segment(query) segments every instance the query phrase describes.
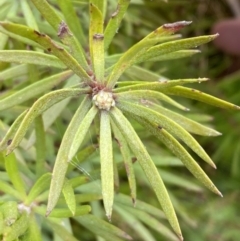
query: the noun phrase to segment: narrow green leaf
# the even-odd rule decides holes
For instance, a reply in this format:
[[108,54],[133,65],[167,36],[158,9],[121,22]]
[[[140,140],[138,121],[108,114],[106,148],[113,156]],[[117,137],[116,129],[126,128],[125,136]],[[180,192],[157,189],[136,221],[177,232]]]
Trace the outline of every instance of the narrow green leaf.
[[13,241],[17,239],[18,239],[19,236],[23,235],[26,231],[29,225],[29,220],[28,215],[25,211],[18,220],[13,224],[5,235],[4,240],[5,241]]
[[30,219],[29,221],[29,225],[27,231],[22,238],[23,241],[41,241],[43,240],[42,237],[41,231],[38,223],[36,219],[35,214],[31,213],[29,219]]
[[137,197],[136,190],[136,181],[133,166],[131,154],[128,146],[126,141],[123,136],[114,123],[115,122],[111,122],[112,127],[115,139],[116,139],[122,155],[126,171],[129,184],[130,188],[131,196],[133,204],[135,205],[136,201],[136,195]]
[[193,55],[202,52],[199,50],[181,50],[173,52],[166,54],[162,55],[152,58],[151,58],[146,61],[155,61],[153,62],[159,61],[163,61],[176,59],[189,57]]
[[71,0],[57,0],[58,3],[60,7],[65,18],[66,22],[70,29],[74,34],[77,38],[79,42],[83,44],[85,47],[86,43],[86,38],[82,28],[81,24],[74,8],[73,3]]
[[102,110],[101,112],[100,127],[100,151],[101,173],[101,177],[102,189],[103,201],[106,214],[106,215],[110,221],[111,219],[113,202],[114,198],[114,179],[113,162],[112,143],[111,130],[109,114],[107,111]]
[[22,199],[22,195],[10,185],[9,184],[5,182],[0,180],[0,188],[1,192],[6,193],[4,194],[8,194],[16,198],[16,199],[20,199],[20,200]]
[[131,100],[140,101],[145,99],[150,100],[148,99],[157,100],[155,99],[160,100],[170,104],[182,110],[186,110],[185,111],[189,110],[189,109],[183,106],[166,95],[160,92],[153,91],[149,90],[136,90],[132,91],[130,90],[124,92],[116,93],[116,96],[119,101],[133,101]]
[[217,168],[211,159],[200,145],[184,128],[179,125],[174,121],[163,115],[147,107],[145,107],[127,102],[121,101],[122,102],[118,102],[118,106],[121,110],[125,111],[131,115],[133,116],[135,115],[156,124],[157,125],[162,128],[164,128],[172,134],[180,139],[205,161],[213,167]]
[[[89,70],[89,67],[86,61],[82,48],[80,44],[76,38],[71,32],[68,26],[67,25],[60,17],[56,12],[52,6],[45,0],[31,0],[35,6],[43,16],[45,18],[58,34],[58,35],[63,43],[69,46],[71,50],[71,53],[76,60],[78,61],[81,66],[81,68],[79,65],[79,69],[82,68],[85,70]],[[69,1],[64,0],[65,4],[61,1],[59,0],[58,2],[64,11],[63,12],[66,17],[66,13],[69,17],[72,13],[73,12],[67,12],[72,9]],[[73,22],[72,22],[71,26],[75,23]],[[66,6],[68,6],[68,9],[66,9]],[[66,63],[68,59],[66,59]]]
[[22,122],[22,121],[26,115],[27,114],[27,110],[22,113],[22,114],[17,117],[11,126],[6,134],[3,138],[1,142],[0,143],[0,151],[4,150],[5,149],[11,144],[12,140],[14,137]]
[[90,214],[91,215],[86,215],[76,218],[75,219],[82,225],[87,229],[94,233],[95,234],[102,237],[107,240],[122,241],[122,239],[127,240],[132,240],[132,238],[125,232],[113,225],[95,216]]
[[218,37],[218,33],[214,35],[202,36],[178,40],[165,43],[157,45],[153,47],[152,47],[145,52],[137,59],[135,63],[139,63],[145,61],[159,56],[160,55],[166,54],[180,50],[188,49],[191,48],[195,48],[200,45],[207,43],[213,40],[217,37]]
[[195,89],[178,86],[176,86],[169,89],[163,90],[164,93],[171,95],[175,95],[184,97],[197,100],[207,104],[215,106],[226,109],[238,109],[239,111],[240,107],[238,106],[233,104],[210,95]]
[[80,176],[73,178],[72,177],[69,181],[71,184],[73,188],[75,188],[79,186],[88,182],[89,182],[89,178],[84,175],[82,176]]
[[90,3],[90,19],[89,40],[89,45],[92,63],[93,64],[94,72],[97,81],[101,83],[103,83],[104,79],[104,45],[103,24],[103,18],[102,14],[98,8],[92,3]]
[[73,158],[77,152],[79,148],[84,140],[85,137],[89,130],[91,124],[98,111],[98,109],[96,106],[92,106],[92,107],[89,111],[85,116],[83,120],[79,126],[73,139],[72,144],[69,151],[68,158],[68,162],[70,162]]
[[77,194],[76,197],[76,202],[79,203],[84,202],[82,203],[86,202],[90,202],[98,200],[102,200],[102,195],[98,194],[94,194],[93,192],[93,194],[89,193],[90,194]]
[[[161,77],[162,78],[160,75],[146,69],[139,66],[133,65],[135,66],[133,66],[127,70],[126,71],[126,75],[131,76],[132,79],[140,80],[150,82],[150,81],[153,82],[161,81]],[[123,83],[122,81],[119,83]],[[141,84],[143,83],[138,83]]]
[[126,12],[130,2],[130,0],[118,0],[116,12],[112,13],[111,18],[108,23],[104,32],[104,46],[105,50],[107,50],[113,38],[118,31],[119,28],[122,20]]
[[66,98],[71,97],[77,96],[81,94],[88,93],[88,90],[84,89],[79,89],[75,88],[77,89],[65,89],[53,91],[45,95],[37,100],[29,110],[25,116],[9,147],[8,148],[7,154],[11,153],[19,144],[23,138],[26,132],[35,118],[41,114],[53,105],[57,103]]
[[128,86],[115,89],[115,91],[116,93],[121,92],[132,90],[150,90],[161,91],[175,86],[187,84],[194,83],[199,83],[209,80],[206,78],[200,78],[196,79],[185,79],[173,80],[169,80],[154,82],[139,84],[137,84],[133,86]]
[[48,201],[47,211],[46,215],[49,215],[52,210],[55,206],[61,193],[61,192],[63,185],[66,172],[69,164],[68,159],[70,148],[73,142],[73,139],[79,126],[82,122],[84,117],[87,113],[91,105],[91,100],[87,97],[85,97],[81,104],[75,113],[63,137],[56,159],[53,171]]
[[71,172],[75,167],[79,167],[77,166],[88,158],[97,150],[98,146],[93,144],[94,145],[90,145],[81,150],[77,153],[76,158],[75,158],[71,160],[71,164],[72,164],[74,165],[69,165],[68,170],[68,172]]
[[141,222],[128,212],[122,208],[122,207],[118,205],[114,205],[114,211],[116,211],[129,226],[130,227],[134,230],[141,239],[145,241],[156,241],[156,240],[151,233]]
[[34,41],[29,39],[30,38],[20,36],[17,32],[14,33],[10,30],[8,30],[1,26],[1,23],[0,26],[0,32],[4,34],[4,36],[10,37],[19,41],[28,45],[39,48],[42,48],[41,45],[40,45]]
[[69,232],[64,225],[65,224],[58,224],[54,222],[49,222],[49,226],[53,229],[54,233],[55,233],[64,241],[80,241],[80,240],[75,238],[72,233]]
[[[165,219],[165,216],[162,210],[151,205],[138,199],[137,198],[135,208],[142,211],[150,214],[157,217],[158,218]],[[132,207],[132,201],[130,197],[124,194],[120,193],[119,192],[116,196],[116,202],[118,203]]]
[[171,173],[167,171],[160,169],[159,170],[160,174],[163,180],[166,184],[168,184],[184,188],[189,191],[198,192],[202,192],[203,190],[203,188],[196,184],[195,184],[193,180],[188,179],[187,180],[185,176],[183,177],[176,175],[176,173]]
[[0,26],[1,26],[8,31],[21,36],[25,38],[31,39],[33,41],[38,43],[47,51],[53,54],[57,57],[69,68],[75,73],[81,77],[84,82],[91,83],[92,81],[90,77],[84,69],[78,62],[77,60],[73,58],[69,52],[68,52],[62,47],[57,43],[50,38],[50,37],[35,30],[27,27],[23,25],[16,24],[5,22],[0,22]]
[[[19,65],[7,68],[6,70],[0,72],[0,82],[2,82],[6,80],[22,76],[22,75],[26,75],[27,73],[27,65],[23,64],[21,65]],[[0,57],[1,59],[1,55],[0,53]]]
[[55,30],[57,30],[60,24],[61,20],[60,16],[57,14],[53,7],[45,0],[31,0],[31,1],[39,11],[42,15]]
[[9,177],[14,187],[19,193],[22,197],[25,197],[26,195],[25,185],[22,178],[21,178],[18,166],[17,165],[17,161],[14,153],[9,154],[11,155],[5,156],[5,167]]
[[58,58],[49,54],[46,54],[34,51],[20,50],[1,50],[0,53],[0,61],[3,62],[17,63],[26,64],[33,64],[59,68],[61,69],[65,69],[67,67]]
[[24,17],[28,26],[35,29],[36,30],[38,30],[38,26],[35,17],[34,19],[34,15],[29,5],[27,0],[24,0],[20,1],[20,3]]
[[69,209],[72,213],[74,215],[76,211],[76,202],[73,188],[70,181],[67,179],[65,179],[62,191],[63,194],[67,205]]
[[[108,78],[107,83],[108,88],[113,88],[120,77],[124,71],[135,63],[138,62],[139,58],[142,59],[141,56],[143,55],[145,56],[146,51],[153,46],[159,42],[165,41],[165,37],[170,35],[179,30],[190,23],[191,22],[187,22],[183,21],[184,22],[179,22],[174,24],[168,25],[164,25],[159,28],[148,35],[124,53],[115,65],[111,73]],[[168,51],[171,52],[173,51]],[[154,57],[156,56],[151,56]]]
[[105,9],[107,4],[107,0],[90,0],[90,2],[96,6],[99,10],[104,17],[105,15]]
[[72,71],[68,70],[59,74],[54,75],[46,78],[30,85],[18,91],[13,94],[8,96],[0,101],[0,110],[2,110],[7,109],[16,105],[18,105],[32,98],[36,97],[41,94],[48,90],[52,89],[54,87],[67,79],[73,74]]
[[177,217],[170,199],[165,186],[158,172],[158,171],[141,141],[131,125],[128,121],[123,115],[120,110],[119,111],[116,107],[111,110],[110,114],[113,120],[128,142],[130,147],[136,156],[138,161],[142,168],[156,195],[173,229],[182,241],[182,236]]
[[45,172],[45,168],[44,166],[46,159],[46,140],[43,121],[42,116],[38,116],[35,120],[35,124],[36,142],[36,173],[37,177],[39,177]]
[[[73,213],[67,208],[55,208],[51,213],[49,216],[49,217],[56,218],[64,218],[75,217],[85,215],[91,212],[91,206],[87,205],[82,205],[78,207],[76,207],[76,210],[73,216]],[[42,207],[38,206],[40,207],[35,207],[34,210],[37,213],[43,216],[46,212],[46,207],[40,206]]]
[[142,211],[132,208],[133,207],[121,206],[128,212],[134,215],[135,216],[146,225],[150,228],[154,229],[156,231],[166,237],[168,241],[169,240],[177,241],[179,240],[177,236],[176,236],[166,227],[156,219],[148,214]]
[[42,193],[48,189],[50,184],[51,178],[51,173],[45,173],[37,180],[31,189],[25,202],[25,205],[30,205],[35,199],[36,198]]
[[180,114],[174,112],[165,108],[161,107],[161,106],[151,102],[147,102],[151,107],[152,108],[157,111],[163,115],[168,117],[172,120],[176,122],[183,127],[183,128],[192,133],[205,136],[218,136],[222,134],[212,129],[202,125]]
[[183,163],[194,176],[208,188],[213,192],[217,194],[222,197],[221,193],[212,182],[198,164],[177,140],[163,128],[159,128],[159,126],[153,123],[151,123],[140,118],[136,118],[138,119],[136,120],[140,122],[149,129],[153,135],[154,135],[162,141]]
[[[78,205],[82,203],[91,202],[95,201],[102,200],[102,195],[100,194],[90,193],[86,193],[84,194],[77,194],[76,193],[75,198],[77,205]],[[58,203],[60,205],[66,204],[66,202],[64,198],[60,197]]]

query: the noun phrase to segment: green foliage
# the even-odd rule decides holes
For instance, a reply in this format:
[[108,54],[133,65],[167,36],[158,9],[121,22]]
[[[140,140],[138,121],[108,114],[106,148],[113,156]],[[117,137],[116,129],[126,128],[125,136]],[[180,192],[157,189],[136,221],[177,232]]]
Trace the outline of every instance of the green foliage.
[[[222,195],[185,147],[189,148],[212,167],[217,168],[212,160],[189,132],[205,136],[216,136],[220,133],[185,116],[188,109],[170,97],[171,95],[194,99],[215,106],[227,109],[240,109],[237,106],[197,90],[181,86],[207,81],[206,78],[163,80],[161,76],[137,65],[141,63],[184,58],[200,52],[194,48],[213,40],[217,35],[204,36],[182,39],[175,33],[192,23],[185,21],[165,24],[153,31],[122,54],[108,55],[106,52],[119,28],[130,2],[126,0],[119,0],[106,26],[104,22],[107,11],[107,1],[68,1],[24,0],[20,3],[14,0],[2,2],[5,7],[14,9],[13,16],[7,16],[1,12],[0,18],[13,21],[0,21],[0,32],[5,37],[1,41],[0,61],[6,63],[0,76],[5,91],[0,100],[0,108],[3,119],[1,123],[1,170],[0,191],[4,193],[0,205],[0,235],[3,240],[49,240],[48,233],[50,229],[55,239],[60,236],[62,240],[77,240],[79,234],[74,232],[75,227],[84,227],[105,240],[128,240],[132,238],[123,229],[123,224],[114,221],[119,217],[132,228],[137,237],[144,240],[156,240],[144,225],[148,226],[169,240],[183,240],[182,234],[175,209],[184,220],[189,220],[179,206],[178,202],[165,186],[165,182],[172,183],[193,191],[202,191],[198,185],[164,171],[160,168],[165,162],[169,165],[185,166],[199,181],[216,194]],[[143,127],[156,137],[155,144],[160,140],[178,159],[164,155],[159,165],[156,156],[151,155],[151,145],[145,147],[144,142],[145,135],[140,134]],[[142,171],[145,175],[142,181],[146,186],[150,186],[156,195],[163,212],[142,197],[143,201],[138,200],[136,188],[142,175]],[[89,161],[90,156],[94,165],[100,161],[100,169],[94,168],[91,173],[101,178],[102,183],[80,174],[68,164],[72,163],[78,168],[82,162]],[[89,7],[89,42],[85,36],[83,24],[79,22],[75,8],[82,4]],[[120,183],[119,177],[123,168],[125,168],[130,190],[130,197],[123,194],[124,190],[117,193]],[[56,124],[62,125],[62,119],[67,127],[62,138],[57,138]],[[109,220],[113,220],[113,225],[103,218],[103,210],[99,204],[99,200],[103,201],[104,212]],[[12,82],[20,73],[22,76],[16,86]],[[24,17],[20,19],[16,18],[19,6]],[[175,233],[166,227],[165,216]],[[179,108],[184,114],[172,110],[172,106]],[[70,218],[75,221],[72,227],[66,218]],[[94,135],[92,139],[88,138],[89,131]],[[42,23],[42,15],[46,21]],[[18,66],[8,63],[18,63]],[[66,69],[63,73],[58,71]],[[165,103],[169,105],[164,109]],[[96,152],[97,147],[101,153]]]

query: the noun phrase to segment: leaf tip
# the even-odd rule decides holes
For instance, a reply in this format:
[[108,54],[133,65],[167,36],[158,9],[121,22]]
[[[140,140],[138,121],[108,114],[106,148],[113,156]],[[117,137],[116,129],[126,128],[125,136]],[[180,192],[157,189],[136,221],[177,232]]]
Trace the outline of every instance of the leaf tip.
[[220,197],[223,198],[223,194],[219,191],[218,192]]
[[47,210],[45,214],[45,217],[48,217],[50,215],[51,211],[52,210]]
[[168,23],[164,24],[163,27],[165,29],[170,30],[168,31],[173,31],[175,32],[181,29],[186,26],[190,25],[192,22],[193,21],[178,21],[180,22]]
[[136,199],[132,197],[132,202],[134,207],[136,207]]
[[7,149],[6,153],[6,157],[7,156],[13,152],[14,148],[11,148],[11,146]]
[[112,213],[111,215],[111,213],[109,214],[107,213],[106,215],[109,222],[111,222]]

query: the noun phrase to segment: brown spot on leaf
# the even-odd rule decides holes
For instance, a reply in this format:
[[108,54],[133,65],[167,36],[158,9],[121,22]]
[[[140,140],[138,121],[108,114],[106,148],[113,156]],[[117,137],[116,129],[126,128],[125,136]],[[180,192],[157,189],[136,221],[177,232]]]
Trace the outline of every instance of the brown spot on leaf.
[[97,33],[93,35],[93,39],[96,40],[103,40],[104,39],[104,35],[100,33]]
[[132,163],[134,163],[138,160],[137,159],[136,157],[132,157]]
[[35,30],[34,29],[34,33],[40,37],[45,37],[46,35],[39,32]]
[[68,34],[66,35],[72,35],[67,25],[64,21],[61,21],[61,22],[58,29],[58,34],[57,34],[61,39],[64,35]]
[[51,48],[48,48],[47,51],[50,52],[51,52]]
[[12,139],[9,139],[7,142],[8,147],[12,142]]
[[159,124],[157,128],[160,130],[162,130],[164,128],[161,126]]

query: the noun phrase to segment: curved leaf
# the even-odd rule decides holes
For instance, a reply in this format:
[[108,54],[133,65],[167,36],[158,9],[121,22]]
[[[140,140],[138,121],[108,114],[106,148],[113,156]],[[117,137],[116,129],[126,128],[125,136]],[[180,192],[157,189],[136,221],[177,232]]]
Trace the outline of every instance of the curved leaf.
[[144,146],[131,125],[121,112],[115,106],[110,113],[112,118],[114,122],[127,140],[130,147],[136,156],[138,161],[141,166],[157,197],[173,229],[182,241],[182,236],[177,217],[166,189],[157,169],[154,164]]
[[132,90],[134,91],[129,90],[129,91],[122,92],[120,93],[116,93],[116,96],[118,101],[127,101],[136,100],[141,101],[142,99],[146,99],[148,100],[150,99],[157,100],[155,99],[160,100],[170,104],[178,108],[186,111],[189,110],[189,109],[183,106],[166,95],[160,92],[149,90]]
[[148,103],[151,107],[152,108],[157,111],[163,115],[168,117],[183,127],[183,128],[192,133],[205,136],[218,136],[222,134],[220,133],[215,130],[202,125],[188,118],[184,117],[184,116],[162,107],[161,106],[154,103],[149,103],[148,101]]
[[91,105],[91,100],[87,97],[85,97],[81,104],[75,113],[64,134],[56,159],[54,167],[53,172],[50,188],[46,215],[49,215],[52,210],[55,206],[61,193],[61,192],[63,185],[66,172],[69,164],[68,159],[70,148],[73,142],[73,139],[79,127],[79,126],[82,122],[84,117],[87,113]]
[[0,61],[3,62],[17,63],[26,64],[33,64],[46,66],[59,68],[61,69],[65,69],[66,65],[61,62],[57,57],[51,55],[38,52],[23,50],[1,50],[0,53]]
[[36,198],[42,193],[48,189],[50,184],[51,178],[52,177],[51,173],[45,173],[37,180],[31,189],[25,202],[26,205],[30,205],[35,199]]
[[123,209],[122,207],[118,205],[114,205],[114,211],[116,211],[129,226],[130,227],[137,233],[139,237],[140,237],[145,241],[156,241],[156,240],[148,229],[137,219],[130,213]]
[[17,34],[25,38],[27,38],[38,43],[47,51],[53,54],[57,57],[70,69],[79,76],[81,77],[84,82],[91,83],[92,81],[91,77],[89,76],[85,70],[71,54],[54,41],[48,36],[28,27],[22,25],[5,22],[0,22],[0,26],[1,26],[8,31],[12,33]]
[[128,113],[132,116],[136,115],[137,116],[141,117],[152,123],[154,123],[159,126],[165,128],[171,133],[176,136],[180,139],[205,161],[213,167],[217,168],[211,159],[197,141],[183,128],[175,122],[170,119],[167,117],[155,111],[143,106],[134,104],[127,102],[122,101],[118,103],[118,107],[122,110]]
[[28,111],[29,110],[27,110],[22,113],[22,114],[17,117],[9,129],[0,143],[0,151],[4,150],[5,149],[11,144],[12,140],[14,137],[22,122],[22,121],[26,115]]
[[136,120],[141,123],[149,129],[153,135],[154,135],[158,138],[176,155],[183,163],[193,175],[209,189],[213,192],[217,194],[222,197],[221,193],[212,182],[198,164],[177,140],[163,128],[158,128],[160,127],[155,124],[151,123],[147,121],[137,117]]
[[177,240],[179,240],[177,236],[175,236],[173,232],[166,227],[155,218],[148,214],[142,211],[132,208],[133,207],[122,206],[125,210],[136,217],[146,225],[150,228],[151,228],[158,232],[167,238],[167,240],[179,241]]
[[25,116],[9,147],[8,146],[7,154],[11,153],[19,144],[23,138],[34,119],[45,111],[53,105],[57,103],[66,98],[80,95],[81,94],[88,93],[89,90],[83,89],[61,89],[63,90],[59,90],[51,92],[38,99],[29,110]]
[[176,87],[171,87],[173,88],[163,90],[164,93],[171,95],[175,95],[184,97],[197,100],[208,104],[222,108],[229,109],[238,109],[239,111],[240,107],[238,106],[233,104],[210,95],[207,94],[198,90],[190,88],[179,86],[174,86]]
[[[76,59],[84,70],[90,70],[90,69],[85,58],[82,48],[80,44],[76,38],[71,32],[68,26],[67,25],[56,12],[52,6],[45,0],[31,0],[35,6],[43,16],[55,30],[58,34],[58,35],[62,42],[70,47],[72,56]],[[64,11],[64,15],[66,13],[65,9],[66,0],[63,2],[63,1],[58,0],[58,2]],[[68,10],[72,8],[69,5],[70,0],[69,2],[68,0]],[[69,61],[70,63],[70,59],[66,59],[66,62]],[[70,15],[72,14],[69,12],[66,14]],[[68,67],[70,67],[69,66],[65,63]],[[61,4],[62,2],[64,6]],[[69,57],[73,58],[71,56],[71,55]],[[79,69],[80,71],[80,67],[79,65]]]
[[36,97],[40,94],[46,91],[51,89],[60,83],[64,81],[70,77],[73,73],[69,70],[46,78],[30,85],[18,91],[13,94],[8,96],[5,98],[0,100],[0,110],[3,110],[20,104],[32,98]]
[[115,93],[133,90],[150,90],[161,91],[175,86],[180,85],[192,83],[197,83],[195,82],[201,83],[202,81],[206,81],[209,79],[205,78],[200,78],[196,79],[188,79],[170,80],[168,82],[168,80],[156,82],[145,83],[141,84],[137,84],[133,86],[128,86],[115,89]]
[[156,57],[161,55],[166,54],[180,50],[182,50],[190,48],[195,48],[200,45],[207,43],[215,39],[220,34],[216,34],[214,35],[202,36],[178,40],[165,43],[154,46],[149,49],[140,56],[139,57],[136,61],[135,63],[139,63]]
[[125,232],[113,225],[93,215],[89,214],[87,215],[85,215],[74,219],[78,222],[87,229],[88,229],[95,234],[102,237],[107,240],[122,241],[122,239],[127,240],[132,240],[132,238]]

